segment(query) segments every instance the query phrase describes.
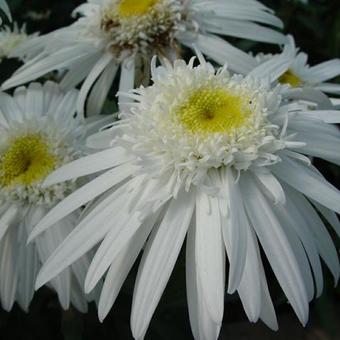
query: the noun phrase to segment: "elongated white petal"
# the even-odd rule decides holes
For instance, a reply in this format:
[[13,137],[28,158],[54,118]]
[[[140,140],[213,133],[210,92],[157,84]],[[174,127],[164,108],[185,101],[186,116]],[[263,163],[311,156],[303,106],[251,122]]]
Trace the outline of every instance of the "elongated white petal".
[[260,266],[259,262],[262,260],[258,256],[255,248],[256,238],[253,236],[249,224],[246,229],[247,237],[247,246],[246,251],[247,251],[245,264],[240,283],[237,289],[243,306],[248,318],[252,322],[256,323],[259,317],[260,317],[262,301],[261,300],[261,279]]
[[[86,79],[82,85],[78,98],[77,105],[77,112],[81,115],[85,114],[84,113],[84,108],[86,99],[91,88],[97,79],[102,73],[108,65],[109,65],[113,58],[113,54],[109,51],[105,53],[101,56],[101,57],[93,67],[91,71],[86,78]],[[99,112],[96,113],[99,114]]]
[[68,196],[56,206],[39,222],[30,235],[28,242],[35,238],[55,223],[101,194],[110,189],[131,175],[130,168],[128,165],[124,165],[106,172],[85,185]]
[[324,81],[337,77],[340,73],[340,59],[334,59],[319,64],[310,68],[308,71],[308,81],[312,82],[321,83]]
[[195,221],[194,218],[188,232],[186,248],[186,285],[190,322],[192,331],[195,339],[200,340],[217,340],[220,330],[221,324],[213,321],[204,300],[204,295],[200,293],[202,292],[201,279],[200,281],[197,274],[196,253],[195,249],[196,247],[196,230]]
[[326,123],[336,124],[340,123],[340,111],[338,110],[314,110],[310,111],[304,111],[300,113],[299,112],[299,116],[310,118],[309,117],[318,119],[323,121]]
[[273,200],[274,204],[282,204],[280,205],[284,205],[286,200],[284,191],[279,181],[272,175],[270,171],[254,171],[255,178],[262,184],[265,191],[268,196]]
[[11,15],[10,10],[5,0],[0,0],[0,6],[1,10],[3,10],[8,18],[9,18],[10,21],[12,21],[12,19]]
[[[60,273],[63,270],[78,259],[88,251],[96,244],[103,239],[116,221],[114,218],[116,216],[117,212],[121,210],[124,203],[125,196],[124,191],[127,186],[123,186],[110,195],[94,208],[70,234],[54,252],[44,264],[38,275],[36,283],[36,288],[38,288]],[[118,196],[121,199],[117,200]]]
[[339,279],[340,273],[340,266],[337,251],[333,242],[325,226],[320,218],[312,206],[304,196],[295,191],[295,193],[290,195],[290,198],[294,204],[298,207],[300,212],[307,223],[309,228],[309,232],[312,233],[320,255],[325,262],[332,273],[336,284]]
[[16,216],[18,211],[18,207],[15,205],[10,205],[4,212],[3,210],[0,220],[0,242],[8,229],[12,221],[13,221]]
[[222,65],[226,64],[234,71],[242,74],[246,74],[254,68],[257,64],[254,58],[242,51],[236,48],[222,39],[217,37],[205,35],[198,34],[193,43],[186,42],[186,41],[183,37],[182,43],[188,46],[188,47],[192,47],[192,43],[200,51],[208,57]]
[[225,197],[224,199],[220,198],[220,207],[222,212],[222,205],[225,205],[224,209],[227,209],[227,213],[221,215],[223,237],[229,261],[229,269],[228,292],[230,294],[234,293],[239,285],[242,277],[247,255],[247,228],[250,228],[245,212],[239,187],[234,178],[232,172],[232,171],[227,170],[223,176],[223,188]]
[[112,60],[111,62],[105,69],[93,87],[90,94],[88,98],[87,111],[89,116],[98,115],[101,111],[109,92],[112,85],[114,79],[118,70],[118,66],[115,60]]
[[[225,274],[225,251],[223,245],[221,226],[221,217],[217,198],[208,197],[205,193],[198,191],[196,199],[196,242],[195,246],[196,252],[197,273],[202,289],[201,293],[207,305],[208,310],[212,318],[216,324],[221,324],[223,316],[224,304]],[[210,203],[210,210],[206,203],[208,200]]]
[[17,252],[17,236],[15,228],[10,228],[6,234],[0,242],[0,272],[1,276],[0,283],[0,293],[2,308],[7,311],[11,310],[14,303],[16,290],[18,281]]
[[149,233],[155,223],[158,216],[157,213],[152,216],[144,222],[145,226],[141,226],[143,222],[139,220],[139,215],[137,214],[130,216],[125,212],[121,215],[118,215],[116,223],[108,234],[98,249],[92,261],[88,271],[85,283],[85,292],[89,292],[93,289],[99,280],[104,274],[115,259],[125,246],[138,231],[141,227],[143,230],[148,227]]
[[299,191],[323,205],[339,213],[340,213],[340,192],[323,178],[315,169],[313,166],[307,166],[286,156],[282,152],[283,161],[271,167],[272,171],[281,179]]
[[195,200],[192,192],[186,193],[181,191],[176,198],[170,202],[168,209],[158,229],[154,231],[146,247],[139,270],[135,287],[131,318],[131,328],[135,339],[143,339],[152,316],[170,276],[183,242],[193,213]]
[[126,277],[142,248],[153,226],[151,223],[146,223],[141,227],[126,245],[122,249],[119,254],[114,260],[111,265],[105,278],[105,279],[98,306],[98,312],[99,320],[103,321],[113,305]]
[[95,52],[89,51],[89,45],[82,46],[83,45],[77,45],[68,47],[61,50],[34,63],[29,67],[24,65],[22,68],[18,69],[14,75],[9,79],[3,83],[2,88],[5,90],[18,85],[31,81],[40,77],[54,70],[58,69],[62,69],[90,55]]
[[243,195],[247,212],[265,253],[278,280],[281,286],[292,306],[302,324],[306,324],[308,317],[308,301],[305,286],[295,256],[278,220],[262,194],[255,184],[254,180],[248,175],[244,174],[241,178],[241,183]]
[[120,110],[124,110],[125,109],[125,105],[129,103],[131,100],[130,98],[124,95],[120,95],[123,93],[127,93],[134,88],[135,78],[135,62],[134,58],[127,58],[123,60],[121,67],[121,72],[119,88],[119,98],[118,98]]
[[107,149],[85,157],[83,157],[65,165],[55,171],[50,175],[46,179],[44,183],[45,187],[61,182],[95,173],[101,171],[111,168],[131,160],[131,156],[126,153],[125,149],[118,147]]
[[331,101],[328,97],[328,96],[321,92],[315,89],[309,88],[295,88],[297,89],[292,89],[288,90],[284,93],[284,97],[288,99],[305,100],[314,103],[318,104],[318,108],[320,109],[329,110],[333,108],[333,105]]
[[340,223],[337,215],[331,210],[325,207],[314,201],[312,201],[312,202],[320,213],[321,213],[328,222],[333,228],[339,237],[340,237]]

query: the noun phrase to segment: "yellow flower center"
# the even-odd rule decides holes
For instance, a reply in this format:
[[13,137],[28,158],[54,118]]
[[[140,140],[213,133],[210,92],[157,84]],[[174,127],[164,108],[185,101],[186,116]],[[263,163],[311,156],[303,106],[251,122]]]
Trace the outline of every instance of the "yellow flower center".
[[302,83],[302,82],[301,78],[296,75],[292,70],[287,70],[283,75],[279,77],[278,81],[282,84],[288,84],[292,86],[293,87],[299,87]]
[[176,115],[184,126],[192,133],[231,133],[236,129],[244,125],[247,119],[251,114],[249,103],[245,98],[238,96],[223,89],[207,88],[201,88],[192,93],[184,105],[183,105],[176,111]]
[[31,185],[36,182],[45,178],[55,167],[57,163],[57,157],[50,153],[48,145],[43,137],[39,134],[28,134],[14,140],[0,159],[0,185],[5,187],[7,186],[19,184],[24,185]]
[[119,3],[118,8],[118,14],[124,17],[141,16],[146,14],[159,0],[121,0]]

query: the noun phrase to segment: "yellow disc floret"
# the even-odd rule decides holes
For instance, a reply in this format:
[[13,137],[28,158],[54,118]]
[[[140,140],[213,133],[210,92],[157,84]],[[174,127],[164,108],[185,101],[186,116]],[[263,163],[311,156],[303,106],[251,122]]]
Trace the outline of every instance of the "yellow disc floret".
[[299,87],[302,83],[302,82],[301,78],[296,75],[292,70],[287,70],[283,75],[279,77],[278,81],[282,84],[288,84],[292,86],[293,87]]
[[247,119],[251,114],[249,103],[245,98],[236,95],[224,89],[218,88],[201,88],[192,92],[185,104],[184,104],[176,111],[176,115],[182,124],[192,133],[225,133],[230,134],[236,129],[244,125]]
[[147,14],[147,12],[159,1],[157,0],[122,0],[119,2],[118,9],[118,14],[124,17],[141,16]]
[[55,167],[57,163],[57,157],[50,152],[48,144],[41,134],[28,134],[15,139],[10,143],[8,148],[0,159],[0,185],[4,187],[15,185],[31,185],[45,178]]

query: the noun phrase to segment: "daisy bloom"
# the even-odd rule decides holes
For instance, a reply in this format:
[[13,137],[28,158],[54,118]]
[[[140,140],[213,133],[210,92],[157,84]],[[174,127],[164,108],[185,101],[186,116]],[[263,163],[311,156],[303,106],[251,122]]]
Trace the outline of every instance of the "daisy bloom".
[[140,88],[128,94],[135,102],[122,115],[123,119],[107,129],[90,137],[87,141],[91,147],[104,148],[99,152],[67,164],[47,177],[44,187],[101,171],[99,176],[70,195],[45,216],[32,233],[30,239],[34,239],[54,223],[97,196],[96,204],[91,204],[78,225],[45,263],[37,278],[37,287],[51,279],[100,242],[87,274],[84,291],[90,292],[106,273],[99,303],[99,319],[103,320],[113,304],[125,278],[141,250],[145,245],[134,290],[131,323],[134,339],[143,339],[151,319],[172,271],[186,237],[186,284],[191,327],[195,339],[217,340],[222,321],[224,305],[226,254],[229,261],[228,293],[238,292],[249,320],[255,323],[260,317],[271,329],[277,329],[277,322],[260,255],[261,246],[289,302],[302,323],[306,324],[308,317],[308,301],[322,293],[323,279],[320,258],[324,260],[337,282],[339,275],[339,262],[337,252],[328,232],[317,212],[319,210],[339,233],[340,227],[334,211],[340,212],[340,192],[326,181],[305,155],[315,155],[339,164],[340,133],[336,127],[328,123],[328,111],[314,110],[312,115],[306,105],[286,98],[287,86],[272,85],[270,78],[274,81],[280,72],[279,60],[270,61],[251,72],[248,76],[230,75],[226,67],[216,70],[199,53],[200,65],[194,66],[194,58],[187,65],[182,59],[156,68],[156,59],[152,63],[153,86]]
[[[34,285],[37,273],[42,264],[72,230],[79,215],[79,211],[58,222],[56,228],[52,229],[27,246],[27,237],[39,220],[54,206],[77,187],[77,182],[73,180],[46,188],[42,188],[41,184],[48,174],[60,166],[81,156],[84,151],[83,143],[87,133],[96,131],[96,120],[85,122],[82,118],[74,118],[78,90],[73,90],[63,93],[57,84],[47,81],[43,86],[37,83],[31,83],[28,88],[22,87],[16,89],[13,96],[0,92],[0,296],[2,307],[9,312],[15,301],[26,311],[34,294]],[[84,272],[90,263],[87,257],[83,257],[47,284],[56,290],[62,307],[66,310],[71,303],[81,311],[86,311],[87,301],[81,289],[84,279]],[[100,119],[99,124],[103,124],[104,120]]]
[[[287,84],[294,88],[303,88],[316,89],[326,93],[340,95],[340,84],[331,83],[330,80],[340,75],[340,59],[337,58],[323,62],[317,65],[311,66],[308,63],[308,54],[301,52],[295,47],[295,43],[292,37],[289,37],[286,43],[291,44],[291,48],[293,52],[290,56],[290,60],[286,67],[286,69],[282,75],[278,78],[278,82],[282,84]],[[261,54],[256,55],[257,62],[262,63],[278,56],[269,54]]]
[[17,23],[13,23],[13,28],[6,26],[0,29],[0,61],[5,58],[9,58],[13,50],[20,46],[21,44],[38,35],[38,33],[30,34],[32,35],[27,34],[26,29],[26,25],[24,25],[20,28]]
[[[12,54],[18,56],[33,54],[35,58],[28,62],[3,84],[3,90],[37,78],[53,70],[62,69],[69,70],[60,85],[66,89],[83,82],[78,103],[78,111],[82,113],[87,97],[88,101],[87,110],[89,114],[99,112],[120,68],[119,90],[124,91],[132,89],[136,85],[149,83],[150,71],[149,66],[153,54],[173,61],[181,52],[183,46],[191,47],[194,43],[196,48],[216,62],[222,64],[228,56],[230,68],[238,72],[247,72],[253,60],[250,56],[227,43],[219,35],[225,35],[272,43],[284,43],[286,38],[280,33],[268,26],[282,28],[282,22],[274,16],[271,10],[255,0],[212,0],[208,1],[198,0],[105,0],[89,1],[79,6],[73,14],[81,16],[74,24],[38,38],[24,45]],[[119,101],[122,106],[127,101],[127,97],[120,97]]]
[[[5,0],[0,0],[0,10],[2,10],[6,15],[9,19],[10,21],[12,20],[10,10],[8,6],[8,5]],[[0,17],[0,25],[2,21]]]

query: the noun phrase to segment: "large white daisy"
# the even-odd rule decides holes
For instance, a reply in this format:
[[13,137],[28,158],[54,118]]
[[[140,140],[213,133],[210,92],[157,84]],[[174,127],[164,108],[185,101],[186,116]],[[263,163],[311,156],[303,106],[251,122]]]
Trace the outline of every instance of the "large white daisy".
[[[195,339],[217,339],[222,321],[224,304],[226,253],[229,261],[228,293],[238,292],[249,320],[254,322],[261,318],[270,328],[277,329],[276,317],[268,289],[259,249],[260,244],[283,290],[300,321],[305,324],[308,318],[308,301],[322,293],[323,279],[320,258],[324,260],[337,282],[339,275],[339,259],[332,240],[317,211],[324,216],[340,235],[340,226],[334,211],[340,212],[340,192],[326,181],[305,155],[314,155],[339,164],[340,135],[338,129],[329,123],[328,111],[310,110],[311,105],[292,100],[287,86],[273,85],[268,79],[275,81],[275,69],[280,74],[279,60],[269,61],[245,77],[238,75],[230,76],[225,67],[217,71],[200,56],[200,65],[195,67],[193,58],[188,65],[181,60],[158,67],[151,65],[154,85],[136,90],[129,95],[136,101],[123,115],[123,119],[111,128],[89,138],[89,146],[105,149],[62,167],[47,178],[45,186],[94,173],[102,172],[99,176],[66,198],[41,221],[31,235],[31,239],[45,231],[53,224],[85,203],[97,198],[88,208],[80,223],[47,261],[38,275],[37,287],[51,279],[100,242],[87,274],[84,290],[89,293],[104,274],[105,280],[99,303],[99,318],[103,320],[113,304],[125,278],[145,243],[134,292],[131,323],[134,339],[143,339],[152,316],[166,285],[186,236],[186,258],[187,292],[191,326]],[[340,111],[336,121],[340,123]]]
[[[228,57],[230,68],[238,72],[247,72],[255,62],[250,56],[227,43],[218,35],[226,35],[273,43],[285,43],[285,37],[268,26],[282,27],[282,22],[266,7],[256,0],[213,0],[209,1],[197,0],[89,0],[75,10],[75,14],[80,14],[80,18],[73,24],[36,39],[22,46],[13,54],[17,56],[32,54],[36,57],[23,66],[2,86],[6,89],[21,84],[41,76],[53,70],[67,68],[68,72],[61,83],[65,89],[83,82],[78,103],[78,109],[81,113],[87,97],[89,114],[99,112],[105,100],[116,75],[120,68],[120,91],[126,91],[149,81],[149,68],[151,57],[155,55],[172,60],[181,53],[182,46],[190,47],[194,44],[198,49],[218,63],[223,64]],[[120,104],[124,104],[126,98],[120,97]]]
[[[76,103],[78,91],[74,89],[64,94],[57,84],[47,81],[43,86],[33,82],[28,88],[22,87],[16,89],[13,96],[0,92],[0,297],[3,308],[9,311],[16,300],[23,309],[27,310],[34,293],[34,285],[37,273],[41,265],[72,230],[80,212],[75,212],[58,222],[57,227],[49,231],[27,246],[27,237],[39,220],[54,206],[77,187],[76,181],[70,181],[52,186],[47,189],[41,187],[42,182],[48,174],[60,166],[81,156],[84,151],[84,141],[87,134],[95,131],[98,122],[101,126],[106,118],[97,119],[85,122],[81,117],[75,119]],[[67,309],[71,301],[79,310],[86,310],[87,303],[81,288],[89,261],[87,257],[83,257],[71,268],[64,271],[48,284],[57,291],[62,308]]]

